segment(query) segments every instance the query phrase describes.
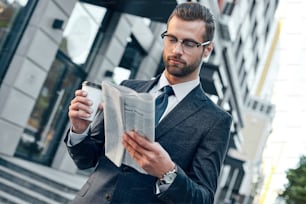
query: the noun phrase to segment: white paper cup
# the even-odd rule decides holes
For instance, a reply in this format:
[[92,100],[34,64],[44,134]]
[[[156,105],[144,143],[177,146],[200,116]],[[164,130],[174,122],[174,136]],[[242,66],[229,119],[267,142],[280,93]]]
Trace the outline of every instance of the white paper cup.
[[82,118],[89,121],[93,121],[94,118],[98,110],[99,105],[102,101],[102,89],[101,85],[86,81],[85,80],[82,84],[82,90],[86,91],[87,93],[87,98],[91,100],[93,104],[92,104],[91,108],[93,112],[91,113],[90,117]]

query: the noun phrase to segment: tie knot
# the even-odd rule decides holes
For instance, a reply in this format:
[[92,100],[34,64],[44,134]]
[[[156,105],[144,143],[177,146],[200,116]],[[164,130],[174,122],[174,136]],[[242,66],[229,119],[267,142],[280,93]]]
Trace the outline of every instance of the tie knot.
[[175,94],[171,86],[167,85],[161,89],[162,93],[156,98],[155,103],[155,124],[159,124],[158,123],[161,117],[165,111],[167,107],[168,103],[168,97]]
[[168,95],[169,96],[174,95],[174,92],[172,87],[168,85],[164,87],[163,86],[162,91],[163,93]]

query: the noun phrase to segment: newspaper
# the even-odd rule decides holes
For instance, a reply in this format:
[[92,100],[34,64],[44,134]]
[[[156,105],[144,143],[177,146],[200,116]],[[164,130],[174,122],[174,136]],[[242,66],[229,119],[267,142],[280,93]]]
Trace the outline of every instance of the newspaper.
[[155,114],[154,100],[152,95],[148,93],[139,93],[127,87],[113,84],[113,83],[106,81],[102,83],[104,106],[105,134],[105,154],[113,163],[119,167],[122,163],[131,167],[142,173],[146,173],[136,162],[125,149],[122,143],[122,136],[124,132],[134,130],[146,137],[151,141],[154,141],[155,135],[155,126],[154,122]]

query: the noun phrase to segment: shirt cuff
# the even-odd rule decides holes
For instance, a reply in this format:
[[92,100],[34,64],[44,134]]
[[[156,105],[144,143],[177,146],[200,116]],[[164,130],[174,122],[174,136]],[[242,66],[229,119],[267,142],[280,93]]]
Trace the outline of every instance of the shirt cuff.
[[156,189],[155,193],[158,194],[159,194],[166,191],[170,186],[173,182],[168,184],[161,184],[158,179],[155,184],[156,188]]
[[74,146],[78,144],[84,140],[87,136],[90,127],[88,126],[86,130],[83,133],[79,134],[72,132],[71,127],[70,129],[69,136],[68,134],[67,146],[70,147]]

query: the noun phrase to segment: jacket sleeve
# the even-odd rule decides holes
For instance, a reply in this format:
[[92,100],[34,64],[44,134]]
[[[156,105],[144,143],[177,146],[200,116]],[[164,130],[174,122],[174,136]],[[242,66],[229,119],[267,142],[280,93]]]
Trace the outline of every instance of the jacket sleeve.
[[[92,123],[87,137],[83,141],[78,144],[71,147],[67,146],[69,130],[64,140],[66,144],[69,153],[71,157],[79,169],[86,169],[90,168],[95,167],[101,156],[105,156],[105,133],[104,122],[103,111],[99,111],[97,115]],[[126,79],[121,85],[127,86],[131,88],[135,89],[139,83],[132,83]]]
[[183,203],[185,204],[190,203],[213,204],[214,200],[214,195],[217,188],[217,182],[221,167],[222,166],[229,142],[229,134],[232,121],[231,117],[227,113],[224,117],[215,122],[214,126],[210,129],[208,133],[204,135],[202,140],[197,149],[191,165],[190,170],[186,171],[178,167],[177,175],[174,181],[166,191],[159,194],[159,198],[167,203]]
[[67,146],[67,143],[69,135],[69,130],[64,140],[66,144],[69,154],[79,169],[87,169],[93,167],[95,167],[101,155],[105,154],[104,143],[105,139],[104,138],[104,129],[103,112],[99,110],[98,114],[93,123],[92,123],[87,136],[84,140],[76,145],[72,146]]

